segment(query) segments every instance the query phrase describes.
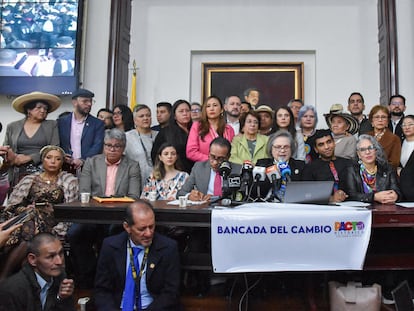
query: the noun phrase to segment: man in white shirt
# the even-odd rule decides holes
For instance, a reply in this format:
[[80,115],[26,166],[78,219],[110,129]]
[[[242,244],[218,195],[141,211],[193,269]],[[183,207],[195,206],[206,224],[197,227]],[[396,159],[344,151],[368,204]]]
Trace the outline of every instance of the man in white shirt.
[[230,125],[233,128],[235,135],[239,134],[240,130],[240,124],[239,120],[241,113],[241,100],[238,96],[234,95],[232,95],[225,98],[224,109],[226,117],[226,123]]

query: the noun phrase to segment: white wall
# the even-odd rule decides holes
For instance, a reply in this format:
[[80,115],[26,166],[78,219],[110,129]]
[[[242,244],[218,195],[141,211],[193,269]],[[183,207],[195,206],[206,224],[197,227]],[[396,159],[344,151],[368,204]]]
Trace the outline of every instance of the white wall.
[[[199,55],[210,54],[209,60],[220,60],[225,52],[237,51],[240,59],[262,59],[266,61],[281,58],[284,53],[296,52],[303,54],[305,63],[305,98],[307,103],[316,104],[320,114],[328,110],[331,104],[339,102],[345,104],[350,91],[359,91],[364,94],[368,109],[378,102],[379,89],[377,27],[377,0],[225,0],[150,0],[133,0],[131,46],[130,50],[131,60],[136,59],[139,68],[137,94],[139,102],[155,107],[155,103],[162,100],[174,101],[180,97],[199,101],[201,84],[201,76],[197,76],[200,64],[194,63],[204,61]],[[87,0],[85,36],[85,49],[83,86],[95,92],[97,102],[93,109],[93,113],[105,105],[110,5],[110,0]],[[414,79],[413,56],[414,3],[410,0],[397,0],[400,93],[407,97],[407,112],[413,113],[414,90],[412,84]],[[0,144],[3,140],[6,124],[23,117],[11,108],[12,99],[0,95],[0,120],[5,128],[0,135]],[[55,112],[48,118],[56,118],[59,113],[72,109],[69,98],[63,98],[64,104]],[[321,121],[320,126],[326,125]]]
[[[315,104],[320,114],[327,111],[332,103],[346,103],[348,95],[353,91],[359,91],[364,94],[368,108],[378,103],[379,93],[377,26],[377,0],[310,0],[228,0],[224,1],[216,0],[209,1],[197,0],[158,0],[154,1],[134,0],[132,18],[131,59],[136,59],[139,68],[137,94],[138,102],[153,106],[157,101],[166,100],[172,102],[179,98],[194,100],[200,100],[201,76],[201,62],[205,60],[212,61],[229,60],[233,55],[236,61],[274,61],[294,52],[304,55],[305,69],[305,101],[310,104]],[[323,120],[319,126],[326,126]]]
[[414,21],[412,17],[414,16],[414,2],[411,0],[397,0],[396,3],[397,24],[398,38],[397,37],[398,45],[399,80],[399,93],[406,97],[406,105],[407,107],[406,114],[414,114],[414,90],[413,86],[414,76],[414,64],[413,60],[414,52]]

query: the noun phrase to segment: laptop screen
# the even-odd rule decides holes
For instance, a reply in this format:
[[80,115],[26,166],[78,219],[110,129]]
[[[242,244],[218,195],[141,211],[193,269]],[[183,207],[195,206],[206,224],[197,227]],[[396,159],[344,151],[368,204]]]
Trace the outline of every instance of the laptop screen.
[[334,181],[300,181],[296,182],[287,182],[284,203],[303,203],[324,204],[328,204],[332,192]]

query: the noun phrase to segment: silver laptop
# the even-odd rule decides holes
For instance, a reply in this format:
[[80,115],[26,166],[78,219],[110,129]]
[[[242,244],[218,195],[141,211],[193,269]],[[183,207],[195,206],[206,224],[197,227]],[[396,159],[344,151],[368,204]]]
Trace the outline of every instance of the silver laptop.
[[284,203],[299,203],[322,204],[328,204],[330,197],[332,193],[334,182],[332,181],[299,181],[295,182],[288,182],[286,186],[285,196]]
[[409,287],[408,283],[406,280],[402,282],[395,288],[391,292],[394,300],[395,306],[396,311],[412,311],[414,310],[414,306],[410,288]]

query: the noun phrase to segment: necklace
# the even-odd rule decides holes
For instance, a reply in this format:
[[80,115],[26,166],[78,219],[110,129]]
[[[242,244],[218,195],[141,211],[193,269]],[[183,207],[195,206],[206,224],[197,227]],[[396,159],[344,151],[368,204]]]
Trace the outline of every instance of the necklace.
[[372,176],[376,174],[377,170],[377,165],[376,165],[372,168],[374,169],[369,170],[366,166],[365,168],[368,174],[372,175]]
[[42,180],[46,182],[48,184],[55,183],[57,179],[57,176],[49,177],[47,177],[45,173],[43,173],[39,176],[41,176]]
[[374,136],[377,141],[379,141],[382,137],[384,134],[386,130],[386,129],[385,127],[382,131],[376,134],[374,135],[376,136]]

